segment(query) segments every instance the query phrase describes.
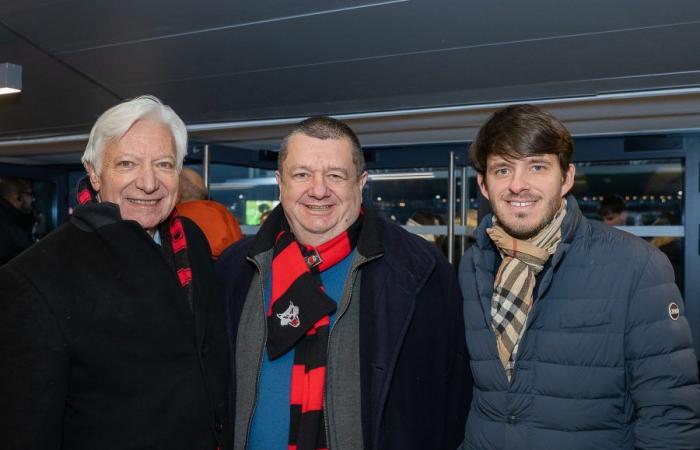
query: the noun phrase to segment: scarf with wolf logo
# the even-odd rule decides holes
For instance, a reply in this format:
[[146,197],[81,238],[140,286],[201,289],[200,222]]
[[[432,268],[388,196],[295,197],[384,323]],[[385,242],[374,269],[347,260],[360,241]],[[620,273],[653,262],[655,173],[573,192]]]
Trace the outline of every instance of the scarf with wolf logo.
[[271,361],[294,349],[294,362],[291,376],[289,450],[310,450],[327,449],[323,404],[329,331],[329,316],[336,310],[336,302],[326,295],[320,277],[320,273],[335,265],[349,255],[356,246],[362,224],[362,215],[343,233],[317,247],[305,246],[298,242],[290,230],[282,209],[278,206],[267,220],[260,237],[264,239],[271,229],[275,231],[271,274],[272,280],[271,296],[267,319],[267,350]]
[[[189,262],[188,247],[181,219],[174,208],[167,219],[159,225],[158,230],[161,237],[161,247],[168,263],[173,268],[184,291],[190,310],[193,310],[192,273]],[[99,202],[97,193],[92,187],[87,176],[78,181],[77,194],[77,200],[79,205],[84,205]]]

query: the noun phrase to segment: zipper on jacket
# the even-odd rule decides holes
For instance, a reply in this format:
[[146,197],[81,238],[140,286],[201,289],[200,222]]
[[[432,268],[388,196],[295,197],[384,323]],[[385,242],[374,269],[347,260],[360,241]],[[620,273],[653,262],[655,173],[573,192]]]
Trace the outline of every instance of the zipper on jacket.
[[[352,297],[352,292],[355,282],[355,278],[360,268],[365,264],[381,257],[384,254],[380,254],[364,260],[352,269],[350,275],[352,282],[348,284],[348,290],[343,292],[342,300],[347,295],[349,300],[342,311],[339,311],[335,321],[334,326],[329,329],[329,333],[327,345],[327,349],[330,349],[331,339],[333,332],[333,330],[349,307],[350,301]],[[326,376],[326,383],[324,383],[323,398],[324,424],[327,442],[326,443],[327,447],[331,448],[329,429],[329,425],[331,413],[327,406],[327,391],[330,380],[328,376],[330,364],[330,359],[328,362]]]
[[[258,365],[256,371],[256,380],[254,392],[254,401],[252,410],[250,412],[246,429],[246,434],[244,442],[244,448],[246,450],[249,439],[253,419],[258,401],[259,385],[262,363],[263,365],[264,352],[267,336],[267,327],[266,324],[263,328],[263,335],[262,346],[260,349],[259,354]],[[255,265],[258,271],[259,285],[263,307],[263,319],[265,316],[264,305],[265,299],[263,273],[262,269],[257,261],[250,257],[246,258]],[[235,410],[235,404],[234,406],[234,412]]]

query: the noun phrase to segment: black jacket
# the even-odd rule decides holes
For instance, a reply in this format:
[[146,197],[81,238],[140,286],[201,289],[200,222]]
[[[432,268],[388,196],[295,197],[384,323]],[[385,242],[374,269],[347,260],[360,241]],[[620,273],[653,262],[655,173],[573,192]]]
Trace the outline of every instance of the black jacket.
[[[394,225],[367,214],[362,233],[373,227],[375,238],[367,245],[357,250],[370,260],[360,267],[360,367],[362,432],[365,450],[430,450],[455,449],[461,442],[469,404],[471,381],[467,368],[460,294],[454,270],[436,249],[420,238]],[[240,316],[256,268],[247,258],[255,242],[252,237],[235,244],[223,253],[217,265],[218,281],[226,286],[227,326],[229,330],[230,348],[235,349]]]
[[19,211],[3,198],[0,198],[0,267],[4,264],[27,248],[33,243],[32,230],[34,219],[33,215]]
[[177,277],[158,246],[136,222],[120,220],[117,206],[105,203],[78,208],[69,222],[0,269],[0,445],[1,449],[115,449],[214,450],[225,435],[226,388],[228,364],[222,308],[214,294],[208,244],[198,228],[183,218],[193,276],[194,312],[190,309]]

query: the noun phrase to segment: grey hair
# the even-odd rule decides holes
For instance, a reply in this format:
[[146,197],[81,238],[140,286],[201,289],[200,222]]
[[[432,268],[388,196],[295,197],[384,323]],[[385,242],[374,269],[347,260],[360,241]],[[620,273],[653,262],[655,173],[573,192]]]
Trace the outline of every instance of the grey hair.
[[175,145],[177,170],[180,171],[187,151],[187,132],[185,124],[170,106],[165,105],[155,96],[145,95],[121,103],[105,111],[96,121],[90,133],[89,139],[81,160],[83,164],[90,164],[98,174],[100,173],[103,152],[107,145],[119,141],[138,120],[147,119],[156,120],[171,130]]

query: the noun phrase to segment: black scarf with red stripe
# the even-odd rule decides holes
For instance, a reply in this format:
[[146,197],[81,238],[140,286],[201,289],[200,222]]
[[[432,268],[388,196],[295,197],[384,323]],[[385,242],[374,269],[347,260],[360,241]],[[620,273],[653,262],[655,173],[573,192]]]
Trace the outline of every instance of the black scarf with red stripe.
[[[193,307],[193,295],[191,283],[192,279],[192,273],[189,261],[186,238],[181,220],[176,210],[173,210],[165,221],[159,225],[158,230],[160,234],[161,243],[161,247],[166,258],[171,266],[175,270],[179,281],[185,293],[191,311]],[[87,176],[79,180],[77,191],[77,200],[80,205],[85,205],[89,203],[98,202],[97,192],[92,187]]]
[[269,217],[259,235],[260,239],[274,239],[272,267],[272,288],[267,320],[268,337],[266,342],[269,358],[273,360],[294,349],[294,364],[291,377],[289,450],[310,450],[327,449],[323,403],[329,331],[329,316],[335,312],[336,302],[325,293],[320,277],[320,273],[335,265],[349,255],[356,246],[362,224],[362,215],[344,232],[327,242],[317,247],[306,246],[299,243],[290,230],[282,209],[279,205]]

